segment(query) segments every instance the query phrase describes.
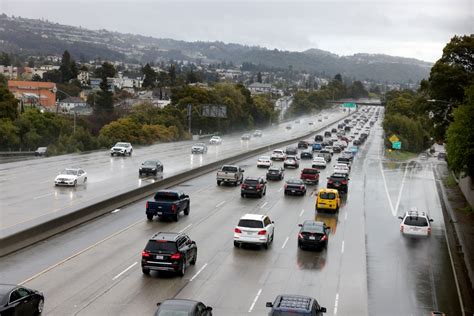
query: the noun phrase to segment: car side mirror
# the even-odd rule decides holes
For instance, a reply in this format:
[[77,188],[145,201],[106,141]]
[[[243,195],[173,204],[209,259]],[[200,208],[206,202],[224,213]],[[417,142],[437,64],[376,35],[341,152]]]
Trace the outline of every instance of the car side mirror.
[[399,216],[398,218],[401,220],[403,220],[403,217]]
[[274,224],[274,221],[271,221],[272,224]]
[[271,302],[267,302],[266,305],[266,307],[270,308],[273,307],[273,303]]
[[303,225],[302,224],[298,224],[299,227],[303,227]]
[[161,302],[158,302],[156,305],[159,307],[161,304]]
[[194,245],[196,245],[196,241],[194,241],[190,242]]
[[430,223],[431,222],[435,221],[433,219],[429,219]]
[[325,227],[330,230],[332,228],[329,226]]
[[246,171],[244,169],[240,169],[241,173],[242,172]]
[[324,313],[328,312],[326,311],[328,310],[324,307],[320,307],[319,312]]
[[205,311],[209,311],[209,312],[213,310],[213,308],[209,306],[208,305],[205,309]]

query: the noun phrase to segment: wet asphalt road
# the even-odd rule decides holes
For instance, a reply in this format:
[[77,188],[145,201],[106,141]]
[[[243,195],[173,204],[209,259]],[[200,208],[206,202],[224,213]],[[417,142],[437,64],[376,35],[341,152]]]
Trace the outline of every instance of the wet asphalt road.
[[[152,177],[144,178],[138,178],[138,169],[141,163],[148,159],[160,159],[164,165],[163,178],[218,160],[233,156],[238,153],[248,151],[262,146],[302,135],[343,117],[346,113],[339,109],[325,111],[318,115],[311,118],[302,119],[300,124],[290,122],[271,127],[265,130],[262,138],[253,138],[249,141],[240,141],[241,134],[223,135],[223,143],[218,146],[213,145],[208,147],[208,153],[203,155],[191,155],[190,152],[193,141],[189,141],[159,144],[135,149],[132,157],[110,157],[109,151],[98,151],[89,153],[65,155],[47,158],[32,159],[24,161],[0,164],[0,184],[2,191],[0,198],[1,213],[0,228],[0,236],[5,236],[23,228],[28,227],[69,212],[155,181]],[[54,186],[54,179],[61,170],[68,167],[82,167],[88,174],[88,179],[86,185],[80,185],[75,188]],[[289,124],[293,127],[290,131],[285,128]],[[308,125],[308,121],[313,121],[315,125]],[[321,117],[322,122],[318,122],[317,117]]]
[[[191,195],[192,213],[178,222],[145,221],[143,200],[2,259],[1,266],[1,279],[12,283],[24,282],[26,286],[44,291],[46,298],[45,315],[151,315],[155,309],[155,303],[171,297],[201,300],[214,308],[214,315],[266,315],[265,302],[284,292],[314,296],[328,310],[328,315],[425,315],[436,308],[450,315],[460,315],[453,276],[447,251],[440,205],[434,184],[430,160],[409,164],[386,163],[382,158],[382,130],[378,123],[356,157],[352,170],[349,192],[338,215],[318,214],[314,211],[314,195],[309,193],[326,184],[325,177],[331,173],[331,167],[321,173],[320,186],[312,186],[305,197],[285,197],[282,192],[283,182],[269,182],[266,197],[241,199],[238,187],[216,186],[214,172],[176,186]],[[166,274],[143,276],[140,267],[140,253],[149,237],[157,231],[185,231],[198,245],[198,262],[182,277]],[[275,241],[268,250],[248,248],[236,249],[232,245],[233,227],[244,213],[266,213],[275,223]],[[327,250],[317,252],[297,250],[297,223],[313,218],[325,221],[332,229]],[[425,239],[408,239],[400,235],[398,215],[411,206],[427,209],[434,219],[432,236]],[[256,169],[256,157],[242,162],[246,175],[265,175],[265,169]],[[284,178],[299,177],[299,170],[287,170]],[[311,163],[304,160],[300,168]]]

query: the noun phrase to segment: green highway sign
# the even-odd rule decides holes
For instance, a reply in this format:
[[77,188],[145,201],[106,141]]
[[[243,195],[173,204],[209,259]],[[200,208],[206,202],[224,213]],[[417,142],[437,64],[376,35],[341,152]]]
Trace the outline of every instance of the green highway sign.
[[392,142],[392,149],[396,149],[400,150],[401,148],[401,142],[399,141],[395,142]]
[[346,103],[343,103],[342,106],[346,108],[356,108],[356,103],[350,102]]

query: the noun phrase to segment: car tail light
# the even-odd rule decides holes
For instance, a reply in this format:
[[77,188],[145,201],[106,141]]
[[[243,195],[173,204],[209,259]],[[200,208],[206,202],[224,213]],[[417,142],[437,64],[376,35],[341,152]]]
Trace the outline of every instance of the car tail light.
[[241,187],[243,189],[244,189],[248,186],[246,184],[242,184]]
[[430,234],[432,230],[431,227],[430,228],[429,226],[427,230],[428,234]]
[[328,179],[327,183],[333,183],[334,181],[332,179]]
[[257,183],[256,189],[261,189],[263,186],[264,185],[258,184]]
[[149,206],[149,202],[147,200],[146,204],[146,208],[147,210]]
[[176,211],[177,207],[176,203],[175,205],[174,203],[171,207],[171,209],[174,213]]
[[266,235],[267,233],[267,231],[266,230],[262,230],[258,232],[258,235]]
[[404,231],[404,227],[402,224],[400,227],[400,231],[403,232]]
[[298,239],[303,239],[303,236],[300,232],[298,235]]
[[323,241],[327,240],[327,236],[326,235],[322,235],[324,236],[321,238],[321,241]]
[[148,251],[144,250],[143,252],[142,250],[142,256],[143,258],[147,258],[150,257],[150,253]]
[[237,179],[238,179],[238,177],[237,172],[235,175],[234,173],[234,178]]
[[349,182],[346,180],[342,180],[341,182],[342,184],[346,184]]
[[172,254],[170,258],[170,259],[175,260],[179,260],[181,257],[181,253],[177,252],[179,253]]
[[284,189],[287,189],[288,185],[286,183],[284,186]]
[[234,231],[236,233],[242,233],[242,232],[239,228],[235,228]]
[[301,189],[303,190],[304,189],[304,185],[301,185],[300,188]]

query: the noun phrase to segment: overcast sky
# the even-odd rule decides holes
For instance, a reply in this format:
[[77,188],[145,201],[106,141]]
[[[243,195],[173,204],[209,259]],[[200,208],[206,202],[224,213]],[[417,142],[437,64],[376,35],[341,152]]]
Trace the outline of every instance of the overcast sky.
[[42,18],[63,24],[130,33],[191,41],[219,41],[246,44],[295,51],[318,48],[342,55],[350,55],[356,53],[379,53],[414,58],[434,62],[441,56],[443,48],[454,34],[474,34],[474,0],[374,0],[370,1],[338,0],[291,0],[281,1],[259,0],[175,0],[169,1],[153,0],[0,0],[0,13],[30,18]]

